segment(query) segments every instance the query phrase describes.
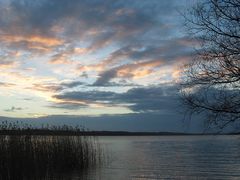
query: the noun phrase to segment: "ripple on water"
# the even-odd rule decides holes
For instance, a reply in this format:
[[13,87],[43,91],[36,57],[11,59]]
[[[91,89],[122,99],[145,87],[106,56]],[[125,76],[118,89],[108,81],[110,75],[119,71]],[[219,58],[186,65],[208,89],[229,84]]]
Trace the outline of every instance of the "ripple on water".
[[99,140],[111,154],[111,160],[109,164],[101,168],[95,173],[95,177],[91,179],[116,180],[144,180],[167,179],[224,179],[240,179],[240,138],[237,136],[177,136],[133,137],[128,137],[125,136],[121,137],[100,137]]

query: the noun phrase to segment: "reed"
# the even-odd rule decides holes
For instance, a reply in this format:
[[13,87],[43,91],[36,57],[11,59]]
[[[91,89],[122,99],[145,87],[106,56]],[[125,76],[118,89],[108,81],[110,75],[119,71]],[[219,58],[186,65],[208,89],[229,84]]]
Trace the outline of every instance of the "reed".
[[[29,129],[29,127],[25,128],[21,127],[16,124],[13,127],[5,124],[0,127],[0,131],[5,131],[0,136],[0,180],[23,180],[64,179],[64,177],[78,176],[79,177],[88,171],[92,170],[101,164],[102,151],[97,141],[94,137],[87,136],[43,135],[33,135],[34,129]],[[68,131],[73,130],[73,128],[68,127]],[[14,133],[7,134],[5,133],[14,131]],[[62,128],[66,131],[66,126]],[[59,126],[57,130],[62,130]],[[28,133],[25,132],[28,129]]]

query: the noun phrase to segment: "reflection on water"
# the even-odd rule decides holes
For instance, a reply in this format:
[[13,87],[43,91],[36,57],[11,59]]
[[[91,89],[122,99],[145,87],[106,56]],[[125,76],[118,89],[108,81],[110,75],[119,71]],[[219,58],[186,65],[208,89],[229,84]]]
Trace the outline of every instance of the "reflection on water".
[[144,180],[167,179],[240,179],[240,136],[166,136],[144,137],[124,137],[100,137],[99,141],[104,145],[110,156],[108,164],[94,172],[91,172],[86,179],[93,180]]

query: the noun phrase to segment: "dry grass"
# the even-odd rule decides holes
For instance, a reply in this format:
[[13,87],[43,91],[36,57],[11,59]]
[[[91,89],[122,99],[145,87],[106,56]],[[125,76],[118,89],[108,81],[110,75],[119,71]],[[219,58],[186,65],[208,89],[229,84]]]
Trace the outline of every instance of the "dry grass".
[[[53,136],[55,135],[48,136],[46,135],[42,136],[29,134],[22,134],[19,132],[24,131],[24,128],[14,126],[15,133],[11,135],[4,134],[0,136],[0,179],[5,180],[12,180],[19,179],[17,180],[52,179],[64,179],[63,177],[68,177],[76,175],[81,176],[85,172],[94,168],[101,164],[102,152],[97,141],[93,137],[85,136]],[[5,127],[4,131],[10,132],[12,130]],[[19,135],[15,135],[17,131]]]

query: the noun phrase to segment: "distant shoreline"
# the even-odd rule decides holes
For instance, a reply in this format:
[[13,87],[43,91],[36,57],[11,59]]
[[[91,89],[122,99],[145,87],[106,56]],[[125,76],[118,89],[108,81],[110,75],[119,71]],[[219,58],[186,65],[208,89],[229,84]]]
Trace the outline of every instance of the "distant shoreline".
[[189,136],[194,135],[198,136],[205,135],[240,135],[240,133],[191,133],[171,132],[139,132],[119,131],[72,131],[52,130],[39,130],[36,129],[32,130],[0,130],[0,135],[40,135],[45,136],[43,135],[56,136]]

